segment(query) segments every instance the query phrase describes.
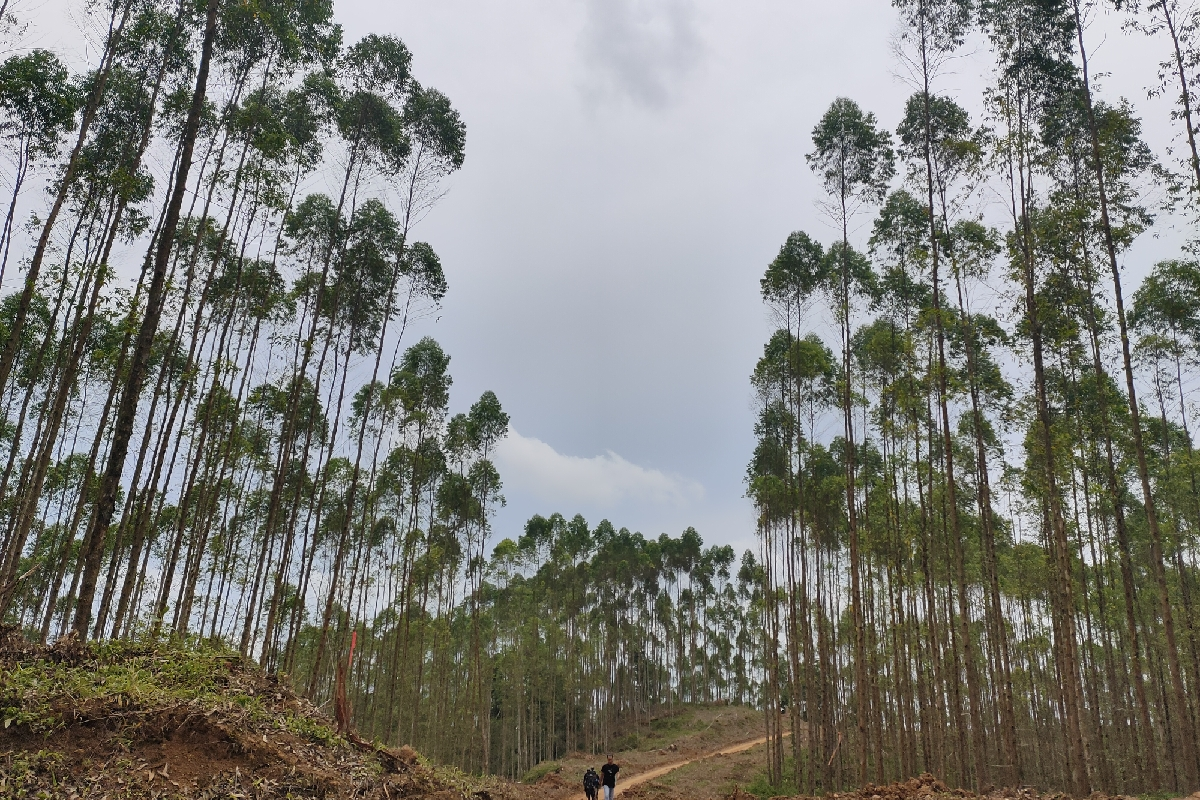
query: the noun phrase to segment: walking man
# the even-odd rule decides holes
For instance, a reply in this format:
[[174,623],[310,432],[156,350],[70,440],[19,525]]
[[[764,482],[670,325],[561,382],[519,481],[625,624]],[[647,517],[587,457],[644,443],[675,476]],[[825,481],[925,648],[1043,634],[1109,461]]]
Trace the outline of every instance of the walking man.
[[607,756],[607,763],[601,767],[602,778],[604,790],[604,800],[613,800],[616,776],[620,769],[619,765],[614,763],[612,753]]
[[597,800],[597,796],[601,781],[600,777],[592,767],[588,767],[585,773],[583,781],[587,800]]

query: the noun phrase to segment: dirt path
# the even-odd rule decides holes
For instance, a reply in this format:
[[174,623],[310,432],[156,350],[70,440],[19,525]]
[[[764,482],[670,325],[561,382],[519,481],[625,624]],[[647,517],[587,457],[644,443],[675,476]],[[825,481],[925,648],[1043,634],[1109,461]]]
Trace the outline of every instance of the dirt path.
[[[692,763],[723,755],[728,755],[743,752],[766,742],[769,738],[764,736],[751,740],[732,745],[703,755],[667,764],[636,774],[624,779],[619,778],[614,793],[614,797],[619,796],[626,789],[646,783],[661,777],[675,770]],[[586,795],[580,794],[578,800],[586,800]],[[788,736],[791,732],[784,732],[784,737]],[[603,789],[598,797],[603,798]]]

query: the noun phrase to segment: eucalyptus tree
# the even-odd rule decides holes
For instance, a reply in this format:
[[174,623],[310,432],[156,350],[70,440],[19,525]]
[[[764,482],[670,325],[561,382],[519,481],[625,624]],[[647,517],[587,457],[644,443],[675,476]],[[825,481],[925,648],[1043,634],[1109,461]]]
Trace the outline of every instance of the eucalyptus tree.
[[73,629],[81,637],[86,637],[92,617],[92,603],[106,536],[112,520],[142,387],[165,299],[166,274],[184,199],[195,146],[208,89],[207,84],[219,16],[217,0],[209,0],[194,90],[180,142],[180,149],[173,189],[158,237],[144,315],[129,361],[129,366],[117,413],[107,466],[100,485],[94,515],[84,539],[82,559],[84,566]]
[[[363,719],[381,737],[431,739],[436,721],[463,736],[438,743],[449,759],[483,770],[504,735],[489,723],[495,650],[486,548],[504,485],[492,459],[510,421],[495,395],[487,391],[467,412],[449,419],[449,358],[432,339],[403,350],[410,326],[436,308],[447,288],[438,254],[409,235],[441,195],[440,181],[463,164],[465,128],[446,96],[411,79],[409,51],[396,39],[374,35],[344,50],[328,3],[176,4],[138,2],[116,5],[103,67],[66,82],[78,88],[83,127],[70,154],[15,115],[17,61],[7,63],[3,143],[11,156],[46,158],[51,214],[41,233],[62,232],[63,248],[21,259],[27,290],[4,300],[6,462],[0,477],[0,590],[6,615],[49,639],[55,620],[97,637],[196,633],[230,638],[268,663],[308,676],[316,691],[326,691],[330,658],[353,629],[363,638],[363,660],[351,671],[356,705],[368,707],[369,686],[387,684],[387,701]],[[606,684],[629,710],[666,685],[679,697],[714,697],[718,642],[703,633],[726,557],[696,558],[697,578],[669,616],[656,617],[656,544],[635,553],[637,579],[618,602],[638,605],[626,619],[658,619],[658,637],[640,637],[619,624],[613,652],[631,664],[630,676]],[[553,692],[531,736],[554,742],[565,692]],[[672,655],[676,683],[630,655],[638,649]],[[315,173],[339,187],[328,196],[304,193]],[[163,185],[143,163],[160,155],[172,164]],[[572,647],[581,648],[585,597],[578,597]],[[372,378],[360,386],[356,362],[374,355]],[[577,671],[572,696],[581,703],[593,696]],[[576,742],[591,712],[571,710]],[[545,660],[526,665],[539,680],[555,672]],[[584,573],[590,544],[571,558]],[[146,244],[140,271],[134,251]],[[472,665],[457,678],[453,663]]]
[[[858,333],[865,363],[880,384],[878,422],[883,449],[892,451],[892,502],[896,541],[894,555],[897,572],[893,581],[915,593],[917,583],[903,574],[907,551],[915,550],[909,569],[920,569],[924,633],[908,646],[918,649],[921,665],[916,680],[923,755],[928,766],[948,776],[947,751],[966,755],[965,728],[949,729],[942,722],[960,706],[960,686],[947,666],[943,632],[949,627],[937,600],[933,496],[935,484],[934,456],[941,435],[933,421],[928,398],[936,382],[935,347],[930,341],[931,287],[920,276],[928,259],[928,207],[904,188],[890,194],[874,224],[870,243],[872,255],[883,271],[881,291],[872,305],[880,319]],[[912,526],[910,488],[914,476],[920,509]],[[959,747],[946,746],[946,737],[957,734]],[[908,754],[915,763],[915,744],[910,737]]]
[[[972,745],[977,788],[988,782],[988,758],[985,754],[978,670],[969,633],[970,620],[963,563],[962,541],[963,531],[959,519],[951,428],[947,402],[948,390],[940,267],[943,256],[943,238],[951,225],[949,196],[956,180],[976,165],[981,155],[966,112],[951,99],[933,95],[931,85],[942,65],[962,44],[972,22],[973,3],[961,1],[939,2],[905,0],[893,3],[899,8],[906,27],[904,37],[916,52],[908,56],[910,71],[920,90],[909,99],[899,130],[901,152],[910,165],[910,178],[925,189],[928,223],[928,256],[931,272],[933,310],[937,347],[939,403],[941,414],[945,476],[958,572],[959,619],[965,651],[967,682],[971,711]],[[1010,781],[1019,782],[1020,768],[1010,703],[1002,703],[1004,739]],[[974,356],[971,346],[974,336],[966,335],[968,372],[973,374]],[[977,403],[973,402],[974,426],[981,427]],[[986,520],[991,516],[986,498],[981,512]],[[983,447],[977,443],[977,460],[983,463]],[[986,483],[986,467],[980,477]]]
[[[1157,408],[1138,436],[1138,404],[1117,260],[1153,220],[1147,197],[1172,185],[1157,169],[1131,105],[1093,100],[1081,32],[1090,12],[1083,2],[1000,0],[979,4],[899,3],[909,48],[901,53],[918,85],[896,132],[912,190],[888,195],[875,225],[870,255],[881,277],[866,309],[876,317],[852,327],[841,274],[849,261],[848,210],[834,190],[826,207],[843,225],[843,240],[829,252],[802,234],[791,235],[760,285],[776,326],[750,379],[758,402],[756,445],[746,476],[761,545],[753,572],[762,587],[753,609],[758,626],[769,780],[782,781],[782,704],[808,716],[805,746],[793,745],[797,789],[845,784],[828,731],[849,717],[836,702],[857,706],[857,727],[845,744],[859,756],[858,780],[927,769],[979,787],[999,768],[1006,781],[1049,780],[1080,794],[1094,787],[1125,792],[1192,781],[1195,707],[1189,690],[1200,671],[1194,624],[1196,496],[1187,373],[1194,368],[1190,313],[1195,269],[1181,261],[1159,266],[1139,291],[1132,319]],[[805,328],[821,329],[811,301],[827,293],[843,341],[843,362],[836,376],[844,433],[825,443],[812,411],[820,393],[800,381]],[[996,59],[996,83],[985,95],[992,128],[976,130],[963,106],[933,93],[930,78],[978,21]],[[1012,226],[1002,233],[990,228],[985,191],[996,180],[1004,189]],[[1006,328],[1003,280],[990,267],[1002,258],[1015,285],[1015,325]],[[1023,464],[1011,466],[1002,425],[1022,425]],[[1032,364],[1029,394],[1019,394],[1009,351]],[[1112,355],[1122,358],[1123,388],[1107,374]],[[1104,271],[1113,274],[1112,293],[1100,288]],[[1141,486],[1140,499],[1128,490],[1135,474]],[[1168,622],[1182,620],[1177,642]],[[828,653],[837,668],[823,673]]]
[[[300,204],[310,209],[294,222],[294,234],[308,238],[297,243],[307,271],[303,283],[310,297],[308,331],[298,349],[297,376],[307,373],[319,334],[325,333],[317,364],[318,383],[328,350],[338,330],[337,319],[353,322],[355,314],[338,312],[339,303],[353,300],[338,293],[330,276],[336,277],[339,261],[348,257],[349,233],[358,211],[345,215],[347,203],[353,204],[365,171],[378,170],[382,177],[401,173],[413,144],[401,110],[395,106],[416,86],[410,74],[411,54],[399,39],[371,34],[351,47],[338,60],[335,81],[314,81],[313,92],[327,104],[346,150],[338,200],[313,195]],[[285,474],[289,471],[294,455],[289,432],[282,441],[265,524],[270,536],[280,524]],[[291,545],[290,532],[285,537],[283,568],[277,570],[267,633],[273,634],[274,614]],[[297,426],[298,396],[293,394],[284,423],[291,428]],[[393,299],[389,290],[382,306],[367,316],[390,317]],[[382,260],[393,265],[399,257],[397,234],[392,233],[392,252],[383,254]],[[248,616],[242,639],[243,650],[249,647],[251,627]],[[283,527],[291,531],[297,507],[294,502]],[[348,327],[351,341],[361,337]],[[343,366],[343,387],[337,405],[344,394],[345,370]],[[307,460],[307,443],[300,459]],[[357,475],[351,480],[357,492]]]
[[[802,337],[805,318],[818,296],[832,294],[831,261],[822,246],[802,231],[790,235],[760,281],[762,295],[785,327],[776,332],[767,346],[752,379],[763,406],[759,424],[760,449],[772,441],[772,456],[758,455],[747,476],[750,491],[762,513],[759,524],[766,551],[775,552],[774,529],[782,525],[784,536],[782,551],[788,581],[787,636],[789,683],[811,685],[812,653],[808,645],[809,617],[806,577],[805,486],[803,479],[804,416],[812,429],[817,408],[824,399],[818,380],[831,374],[832,363],[820,360],[825,351],[816,336]],[[797,718],[793,715],[791,733],[796,784],[801,785],[804,766],[798,744],[800,737]],[[778,734],[773,747],[776,779],[780,778],[782,757]],[[764,593],[767,614],[777,614],[775,592]],[[776,691],[776,680],[768,680],[765,688]],[[801,676],[801,649],[807,676]],[[801,560],[799,574],[796,569],[797,549]],[[799,591],[792,591],[799,580]]]
[[[170,269],[174,270],[179,263],[181,255],[184,250],[185,243],[192,235],[186,231],[194,231],[196,235],[196,241],[192,250],[192,254],[185,257],[187,264],[186,271],[187,275],[186,280],[187,287],[190,288],[196,265],[205,246],[211,248],[211,252],[222,252],[224,240],[229,226],[229,218],[219,236],[210,236],[211,228],[207,225],[191,225],[185,224],[182,228],[185,232],[179,241],[174,241],[174,234],[165,240],[160,239],[160,252],[166,246],[174,254],[166,255],[160,260],[165,260],[169,258],[172,263]],[[165,31],[169,42],[174,42],[168,47],[164,47],[164,53],[161,66],[157,71],[157,78],[154,83],[154,89],[150,94],[149,107],[153,109],[161,90],[165,90],[163,84],[163,79],[169,72],[166,65],[170,64],[170,59],[179,60],[178,52],[180,45],[179,39],[186,40],[186,33],[181,30],[186,28],[184,14],[180,13],[176,14],[174,20],[167,18],[161,19],[156,23],[152,23],[145,27],[151,31],[157,29]],[[248,63],[233,54],[239,50],[239,44],[230,42],[228,36],[222,36],[220,42],[215,42],[211,48],[217,51],[215,58],[210,53],[210,60],[215,61],[219,68],[229,68],[228,62],[238,62],[239,66],[234,69],[240,71],[240,75],[236,80],[234,92],[234,105],[239,94],[239,85],[245,81],[247,67],[254,63],[252,58]],[[149,284],[140,281],[136,296],[141,296],[143,288],[147,288],[150,292],[149,300],[152,301],[149,311],[154,312],[157,306],[158,310],[157,314],[162,312],[162,307],[166,304],[166,295],[162,289],[155,290],[155,272],[150,273],[151,280]],[[197,304],[196,323],[193,322],[191,351],[188,355],[188,359],[192,359],[197,343],[196,333],[197,333],[200,309],[204,309],[205,303],[204,298],[211,282],[209,277],[203,279],[204,290],[200,291],[200,300]],[[86,578],[83,584],[84,592],[90,596],[90,591],[96,588],[90,582],[94,578],[96,566],[95,561],[90,558],[96,553],[93,548],[85,565]],[[127,337],[126,347],[134,347],[131,356],[136,361],[140,358],[139,353],[146,354],[145,336],[135,339],[131,336]],[[146,444],[148,444],[149,431],[143,435],[143,443],[138,456],[138,465],[134,482],[138,480],[144,466],[146,454]],[[130,35],[126,36],[126,42],[137,41],[137,36],[142,28],[143,17],[137,17],[137,24],[134,24]],[[204,216],[208,215],[208,210],[217,185],[217,181],[210,181],[210,189],[204,202]],[[239,182],[241,178],[241,169],[234,180],[234,198],[230,203],[230,217],[237,204]],[[180,337],[182,320],[184,316],[184,309],[180,309],[176,317],[175,329],[171,336],[175,338]],[[160,228],[155,232],[162,237],[163,232],[161,224],[170,222],[170,203],[163,210],[163,215],[160,219]],[[215,159],[219,163],[222,159],[223,153],[230,139],[226,135],[221,141],[220,148],[217,149]],[[255,30],[257,25],[241,25],[248,20],[233,19],[241,32],[249,32]],[[205,166],[214,155],[211,141],[206,147],[206,151],[203,160]],[[144,134],[137,158],[140,159],[140,151],[144,150],[146,139],[150,131],[149,120],[146,124],[146,134]],[[178,406],[177,404],[169,416],[168,426],[173,424]],[[158,395],[157,388],[151,406],[151,420],[154,415],[154,410]],[[110,577],[104,596],[111,598],[112,594],[109,589],[112,582],[112,577]],[[124,432],[115,439],[114,444],[121,445],[121,440],[125,438]],[[201,168],[197,180],[204,180],[204,166]],[[205,440],[204,425],[202,421],[202,433],[200,433],[200,441]],[[196,121],[197,134],[199,134],[199,112],[197,112]],[[194,468],[189,474],[188,481],[194,481]],[[220,371],[215,371],[213,380],[215,385]],[[161,594],[164,598],[169,588],[162,588]],[[92,522],[96,523],[98,520],[96,516],[92,514]],[[190,292],[185,288],[185,297],[190,297]],[[97,546],[103,547],[102,536]],[[197,93],[196,90],[192,90],[193,94],[193,101]],[[188,133],[187,125],[181,133]],[[112,459],[110,459],[109,468],[113,467]],[[203,107],[205,102],[201,101],[198,106]],[[125,388],[127,391],[131,387],[126,384]],[[168,283],[165,276],[162,283]],[[187,142],[181,142],[181,146],[185,146]],[[180,216],[181,211],[176,213],[176,217]],[[161,373],[158,385],[161,386]],[[156,480],[158,472],[156,467],[155,472]],[[154,70],[150,69],[150,73],[154,75]],[[197,103],[193,102],[193,107],[197,107]],[[136,407],[136,398],[132,404]],[[124,207],[124,199],[122,199],[122,207]],[[167,246],[163,241],[170,242]],[[150,333],[151,339],[155,333]],[[187,489],[189,495],[192,489]],[[120,533],[118,543],[120,547]],[[183,529],[179,528],[180,535]],[[165,266],[162,271],[167,271]],[[220,172],[219,168],[214,172]],[[121,528],[124,529],[124,521]],[[176,541],[180,537],[176,535]],[[148,255],[148,262],[151,256]],[[143,319],[143,324],[147,320]],[[109,512],[109,517],[113,514]],[[105,525],[101,525],[102,530]],[[264,18],[260,15],[259,19]],[[204,91],[199,93],[203,95]],[[185,308],[187,304],[185,300]]]
[[[1195,85],[1197,76],[1195,72],[1198,56],[1197,43],[1198,21],[1195,9],[1183,6],[1176,0],[1150,0],[1145,7],[1150,20],[1139,25],[1148,35],[1165,33],[1170,42],[1170,56],[1160,63],[1159,84],[1154,91],[1174,94],[1176,107],[1172,116],[1181,122],[1188,149],[1187,163],[1191,173],[1189,179],[1193,195],[1200,192],[1200,152],[1196,139],[1197,130]],[[1178,83],[1177,94],[1167,89],[1168,84]],[[1138,7],[1130,5],[1136,13]]]
[[[211,252],[211,269],[224,265],[225,286],[210,273],[203,281],[192,329],[192,358],[203,310],[220,305],[220,292],[236,291],[255,277],[247,269],[256,262],[246,257],[251,235],[261,215],[284,211],[291,205],[299,178],[319,154],[313,104],[315,93],[308,84],[286,91],[280,84],[307,67],[326,64],[336,56],[341,30],[333,24],[330,4],[282,2],[263,10],[244,6],[231,8],[217,43],[217,62],[233,83],[221,118],[224,123],[218,146],[204,157],[215,162],[200,217],[207,218],[218,187],[228,192],[228,213],[207,247]],[[203,467],[223,474],[229,467],[236,435],[211,437],[209,427],[214,420],[207,411],[198,421],[194,462],[185,468],[184,507],[217,501],[207,486],[220,483],[200,474],[201,462],[210,441],[222,452],[219,463]],[[186,565],[173,623],[178,631],[186,626],[192,582],[211,527],[203,523],[193,527],[188,538]],[[236,303],[221,315],[215,343],[218,350],[245,341],[231,336],[237,309]],[[220,387],[232,392],[233,369],[222,369],[223,359],[208,370],[208,382],[214,392]],[[174,547],[168,563],[167,578],[160,594],[160,614],[164,614],[179,545]],[[249,363],[237,387],[236,401],[241,402],[253,367]],[[233,152],[236,165],[227,179],[222,168],[228,150]],[[199,253],[196,249],[189,264],[188,282]],[[237,223],[245,230],[239,243],[236,238]],[[176,542],[184,536],[182,523],[176,529]],[[290,199],[282,199],[291,176]]]
[[[1103,249],[1112,278],[1113,293],[1130,414],[1130,427],[1151,541],[1151,564],[1156,580],[1166,644],[1166,655],[1175,701],[1182,713],[1175,714],[1178,737],[1184,748],[1184,775],[1188,785],[1195,784],[1200,774],[1200,754],[1195,743],[1196,732],[1181,667],[1172,606],[1166,579],[1162,536],[1143,436],[1118,252],[1147,224],[1145,213],[1135,205],[1136,192],[1131,185],[1148,167],[1144,146],[1139,147],[1137,122],[1126,113],[1123,135],[1105,137],[1101,117],[1093,98],[1088,52],[1085,41],[1085,21],[1087,9],[1080,0],[1072,0],[1081,74],[1081,93],[1091,148],[1090,166],[1093,171]],[[1186,85],[1180,97],[1186,97]],[[1191,115],[1185,105],[1185,116]],[[1189,121],[1189,142],[1192,133]]]
[[1001,594],[998,553],[1002,527],[994,510],[989,454],[1000,449],[995,429],[985,413],[984,407],[1002,411],[1011,407],[1015,395],[996,358],[996,351],[1009,347],[1010,338],[996,318],[972,310],[966,283],[969,278],[984,278],[1000,247],[996,233],[974,220],[961,220],[949,226],[945,236],[945,252],[952,266],[957,292],[959,323],[954,332],[965,355],[967,387],[970,398],[970,416],[961,418],[960,425],[970,429],[974,445],[976,496],[981,542],[981,565],[985,583],[987,634],[1002,744],[1008,781],[1021,781],[1022,767],[1016,724],[1008,627]]
[[807,155],[808,162],[821,180],[829,199],[826,209],[841,229],[842,237],[829,256],[836,266],[837,316],[841,325],[842,361],[841,390],[844,422],[847,520],[849,534],[852,618],[855,634],[856,696],[860,781],[868,780],[868,753],[867,730],[869,715],[864,622],[863,617],[855,481],[853,396],[851,362],[851,318],[853,297],[871,291],[873,280],[869,263],[852,249],[849,240],[849,229],[852,218],[867,205],[882,201],[894,173],[894,157],[889,133],[878,128],[875,117],[847,98],[839,98],[833,102],[812,132],[814,150]]
[[[1187,512],[1171,509],[1177,515],[1191,518],[1192,536],[1200,529],[1200,493],[1186,399],[1185,366],[1193,364],[1200,349],[1200,321],[1196,313],[1200,297],[1200,268],[1195,261],[1175,259],[1157,263],[1133,295],[1129,318],[1130,326],[1141,335],[1140,349],[1153,351],[1166,357],[1172,368],[1165,381],[1174,384],[1178,406],[1178,423],[1182,432],[1182,458],[1187,478]],[[1194,612],[1190,614],[1194,577],[1182,561],[1185,544],[1183,526],[1176,522],[1177,539],[1173,548],[1179,589],[1184,603],[1183,619],[1191,652],[1192,686],[1200,677],[1200,671],[1197,667],[1200,649]],[[1156,370],[1163,440],[1170,428],[1158,374]],[[1197,711],[1193,708],[1193,726]]]
[[1069,61],[1074,41],[1074,24],[1068,7],[1063,2],[1015,2],[992,2],[983,6],[983,22],[997,60],[998,82],[990,97],[993,112],[1003,126],[996,150],[1007,178],[1009,207],[1013,228],[1009,241],[1010,258],[1024,293],[1025,334],[1030,342],[1034,372],[1034,390],[1039,459],[1044,479],[1041,489],[1049,532],[1049,549],[1055,565],[1053,588],[1056,659],[1065,681],[1062,692],[1066,724],[1067,762],[1073,790],[1081,793],[1089,790],[1080,708],[1081,693],[1073,609],[1075,605],[1069,562],[1069,542],[1058,475],[1051,411],[1046,379],[1043,300],[1039,296],[1039,265],[1033,239],[1032,220],[1036,198],[1037,132],[1057,101],[1073,85],[1075,70]]
[[10,143],[8,147],[15,160],[12,176],[12,196],[0,236],[0,282],[7,267],[12,241],[13,225],[18,199],[30,170],[38,160],[54,157],[64,135],[74,126],[79,101],[78,88],[71,82],[68,70],[54,54],[45,50],[36,49],[27,54],[11,56],[0,64],[0,112],[3,116],[0,133]]
[[[68,210],[78,216],[61,270],[53,314],[67,313],[63,325],[66,340],[58,344],[46,336],[32,359],[35,371],[48,366],[44,403],[38,409],[30,457],[25,462],[19,481],[21,499],[10,537],[19,551],[34,524],[37,500],[63,426],[67,404],[76,390],[76,379],[92,341],[91,332],[107,286],[111,291],[112,275],[107,261],[118,236],[133,237],[145,229],[144,217],[137,213],[127,214],[128,207],[148,200],[152,183],[139,165],[148,143],[153,100],[142,84],[157,71],[159,84],[171,65],[178,65],[160,16],[152,9],[141,9],[131,23],[132,31],[119,48],[110,67],[109,90],[101,104],[93,108],[91,137],[76,149],[76,182],[66,194]],[[30,386],[22,402],[10,463],[16,455],[33,390]],[[103,432],[112,404],[111,390],[97,429]],[[99,453],[100,435],[98,431],[90,456],[93,464]],[[0,483],[0,496],[9,489],[8,473]],[[87,492],[80,492],[79,510],[82,514]],[[68,302],[67,291],[73,277],[75,282]],[[77,249],[82,251],[73,262]]]
[[[510,418],[503,410],[497,397],[489,390],[474,404],[463,422],[466,444],[478,457],[467,475],[478,508],[481,512],[466,524],[465,553],[468,570],[468,591],[471,610],[471,656],[473,672],[473,684],[476,688],[476,726],[481,745],[481,767],[486,773],[490,768],[490,696],[483,658],[484,648],[481,620],[481,607],[485,564],[484,549],[490,530],[486,510],[493,507],[501,487],[498,473],[490,460],[497,443],[507,435]],[[578,524],[561,537],[572,567],[587,545],[587,528]],[[568,642],[572,641],[572,632],[568,630]]]
[[[354,304],[362,307],[342,312],[361,317],[353,326],[365,341],[374,341],[375,357],[370,386],[378,381],[390,321],[398,315],[400,324],[396,349],[411,318],[421,311],[422,303],[438,304],[446,292],[446,283],[437,254],[425,243],[408,244],[407,240],[412,224],[432,200],[437,181],[463,164],[465,128],[444,94],[414,85],[409,90],[400,119],[407,128],[410,152],[404,164],[389,164],[384,174],[394,174],[400,166],[407,181],[402,220],[393,220],[381,206],[371,230],[356,232],[352,223],[350,234],[356,241],[347,245],[343,260],[373,266],[374,283],[342,269],[336,277],[335,295],[361,298]],[[376,395],[370,392],[360,410],[353,469],[346,500],[347,509],[339,541],[344,542],[349,534],[351,516],[359,486],[367,423]],[[476,425],[482,436],[481,447],[485,453],[504,435],[506,425],[494,420]],[[396,297],[402,280],[405,284],[403,296]],[[481,505],[487,508],[490,498],[485,497]],[[352,332],[350,346],[357,349]],[[344,557],[344,547],[339,546],[339,555]],[[337,578],[330,587],[331,598]]]
[[[1093,168],[1093,144],[1081,93],[1065,94],[1056,114],[1048,120],[1043,133],[1048,153],[1047,170],[1053,182],[1046,209],[1036,214],[1048,262],[1072,273],[1061,277],[1062,284],[1076,286],[1084,296],[1071,302],[1089,334],[1093,377],[1102,386],[1109,380],[1101,348],[1112,317],[1102,306],[1099,269],[1109,260],[1095,256],[1106,251],[1106,235],[1125,246],[1150,222],[1148,214],[1139,205],[1129,179],[1149,166],[1149,150],[1140,142],[1137,122],[1125,108],[1097,104],[1093,113],[1101,122],[1110,178],[1113,220],[1105,235],[1095,222],[1098,211],[1098,189]],[[1100,417],[1099,437],[1104,444],[1105,482],[1110,499],[1117,538],[1128,637],[1132,645],[1133,674],[1144,754],[1145,778],[1151,786],[1157,784],[1157,760],[1151,735],[1149,702],[1145,694],[1140,641],[1150,641],[1151,633],[1139,634],[1136,607],[1139,589],[1136,585],[1126,508],[1128,500],[1120,454],[1115,452],[1130,423],[1127,413],[1120,413],[1121,399],[1109,392],[1099,392],[1097,411]]]
[[[960,3],[948,3],[946,8],[929,9],[922,3],[911,9],[909,27],[917,31],[922,89],[907,102],[905,117],[899,128],[901,156],[909,163],[910,178],[924,186],[928,235],[924,254],[930,269],[933,324],[937,366],[935,379],[940,416],[945,483],[951,535],[957,572],[958,618],[968,693],[973,771],[977,788],[989,782],[988,758],[985,752],[980,682],[970,629],[971,617],[967,594],[963,548],[964,529],[959,518],[959,505],[949,401],[943,297],[940,272],[942,239],[949,225],[947,196],[952,190],[952,185],[977,156],[965,110],[948,98],[930,96],[929,85],[935,68],[930,55],[944,56],[960,43],[967,27],[968,9]],[[934,207],[940,204],[940,218]]]
[[[82,184],[72,183],[64,176],[55,207],[61,211],[63,199],[72,198],[80,216],[67,252],[67,266],[81,229],[85,228],[83,260],[75,290],[75,317],[68,327],[68,337],[54,362],[52,387],[38,422],[42,435],[34,438],[38,452],[25,463],[29,469],[22,473],[23,496],[22,509],[15,522],[15,538],[23,543],[32,523],[31,515],[59,433],[67,400],[71,396],[97,310],[102,288],[111,278],[106,262],[117,234],[134,235],[143,229],[136,214],[129,220],[122,219],[128,203],[144,199],[150,192],[138,166],[149,132],[149,115],[144,107],[145,89],[131,85],[128,69],[159,69],[159,78],[169,58],[160,27],[141,23],[157,18],[152,8],[140,8],[130,21],[132,31],[109,55],[108,74],[93,77],[99,82],[111,78],[110,93],[102,103],[94,90],[84,120],[93,126],[95,136],[85,141],[82,129],[68,168]],[[117,128],[124,129],[124,137],[104,145],[102,140]],[[59,297],[66,288],[70,267],[64,266]],[[93,230],[106,206],[108,210],[102,231]],[[99,428],[103,431],[112,400],[111,392]],[[100,437],[98,433],[91,460],[96,458]],[[119,180],[108,170],[119,170],[125,179]],[[92,235],[101,240],[93,250]],[[87,493],[80,492],[80,509]],[[46,352],[44,347],[37,360]]]
[[98,108],[104,100],[106,85],[123,42],[126,27],[140,0],[114,0],[108,7],[107,29],[98,64],[89,83],[86,100],[81,111],[76,139],[58,180],[50,208],[42,225],[40,234],[26,270],[25,282],[9,328],[18,338],[8,339],[0,353],[0,394],[6,389],[17,353],[17,343],[25,325],[37,287],[41,269],[57,219],[70,192],[89,130]]

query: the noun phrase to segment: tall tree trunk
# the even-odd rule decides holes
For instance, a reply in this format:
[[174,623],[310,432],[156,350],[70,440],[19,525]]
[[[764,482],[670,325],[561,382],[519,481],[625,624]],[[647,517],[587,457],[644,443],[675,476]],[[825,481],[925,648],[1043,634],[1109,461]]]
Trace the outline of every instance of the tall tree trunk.
[[179,220],[181,206],[186,192],[195,141],[199,132],[200,119],[206,97],[208,77],[217,26],[218,0],[208,0],[204,38],[194,91],[180,146],[180,157],[172,194],[159,238],[147,300],[146,313],[135,342],[126,383],[121,396],[107,468],[101,483],[92,523],[84,540],[84,571],[72,630],[81,638],[86,638],[91,620],[93,601],[105,538],[111,523],[142,387],[165,298],[165,278]]
[[1200,763],[1188,708],[1188,698],[1184,685],[1170,596],[1166,580],[1163,547],[1156,503],[1151,484],[1143,439],[1139,407],[1136,391],[1120,272],[1110,217],[1100,136],[1094,110],[1091,92],[1088,55],[1085,45],[1080,0],[1073,0],[1073,5],[1082,71],[1083,88],[1100,209],[1100,224],[1113,281],[1114,296],[1130,412],[1130,425],[1151,542],[1151,565],[1157,585],[1166,647],[1166,657],[1173,693],[1173,704],[1182,712],[1175,715],[1177,741],[1181,743],[1185,778],[1188,786],[1195,786],[1200,778]]

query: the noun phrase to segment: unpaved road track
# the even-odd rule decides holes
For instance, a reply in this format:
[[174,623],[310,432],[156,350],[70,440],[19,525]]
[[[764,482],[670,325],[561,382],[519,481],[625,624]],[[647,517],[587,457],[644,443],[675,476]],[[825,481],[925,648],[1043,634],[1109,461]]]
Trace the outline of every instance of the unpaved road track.
[[[659,766],[623,779],[619,777],[614,793],[614,797],[619,796],[626,789],[654,780],[682,767],[692,763],[723,755],[728,755],[743,752],[766,742],[768,737],[762,737],[728,746],[715,751],[688,759]],[[586,800],[586,795],[580,794],[578,800]],[[598,797],[603,798],[603,789]],[[785,732],[783,736],[788,736],[791,732]]]

